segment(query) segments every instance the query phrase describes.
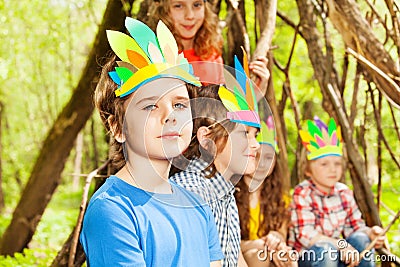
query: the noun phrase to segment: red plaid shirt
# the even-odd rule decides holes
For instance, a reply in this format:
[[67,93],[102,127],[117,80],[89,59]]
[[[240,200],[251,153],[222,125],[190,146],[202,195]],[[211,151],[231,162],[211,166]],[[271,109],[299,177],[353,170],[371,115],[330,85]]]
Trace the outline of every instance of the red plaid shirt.
[[291,224],[289,230],[289,238],[288,245],[293,247],[298,251],[309,248],[311,240],[318,234],[320,234],[337,239],[342,237],[346,238],[354,232],[366,227],[364,221],[361,217],[361,213],[353,196],[353,192],[344,184],[338,182],[329,194],[324,193],[317,189],[311,180],[306,180],[295,187],[291,207]]

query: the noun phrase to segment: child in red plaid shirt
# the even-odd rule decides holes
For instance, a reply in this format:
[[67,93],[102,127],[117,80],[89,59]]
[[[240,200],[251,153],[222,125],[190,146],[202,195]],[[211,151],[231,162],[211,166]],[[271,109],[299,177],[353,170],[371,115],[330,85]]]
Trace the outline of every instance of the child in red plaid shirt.
[[[308,153],[305,173],[310,179],[304,181],[295,187],[291,207],[291,225],[289,231],[289,240],[288,245],[293,247],[300,252],[299,266],[346,266],[375,266],[372,256],[374,252],[368,252],[364,258],[360,259],[360,252],[364,250],[370,242],[383,231],[381,227],[377,226],[370,228],[366,226],[352,192],[346,185],[339,182],[343,174],[342,143],[340,129],[331,118],[327,126],[315,116],[314,121],[308,121],[308,131],[300,130],[300,136]],[[385,236],[380,236],[374,248],[379,248],[384,244]]]

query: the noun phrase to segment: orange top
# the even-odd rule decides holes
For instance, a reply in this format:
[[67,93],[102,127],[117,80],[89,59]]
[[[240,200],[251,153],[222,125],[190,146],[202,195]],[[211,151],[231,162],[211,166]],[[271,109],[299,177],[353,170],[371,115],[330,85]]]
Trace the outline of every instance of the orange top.
[[223,67],[223,60],[221,55],[215,52],[207,59],[203,60],[195,53],[194,49],[189,49],[187,50],[183,50],[184,55],[191,64],[192,64],[195,76],[199,77],[199,78],[203,85],[212,84],[224,84]]

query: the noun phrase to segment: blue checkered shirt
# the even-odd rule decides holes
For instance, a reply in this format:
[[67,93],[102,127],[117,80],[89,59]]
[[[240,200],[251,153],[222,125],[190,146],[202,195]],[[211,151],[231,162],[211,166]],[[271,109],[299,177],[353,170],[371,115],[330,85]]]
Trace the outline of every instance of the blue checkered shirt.
[[240,226],[238,212],[234,195],[235,188],[231,182],[226,180],[219,172],[210,179],[205,177],[208,174],[205,170],[207,163],[200,159],[193,159],[190,163],[186,170],[179,173],[177,173],[170,178],[179,185],[190,191],[198,194],[210,207],[214,215],[223,253],[225,257],[222,261],[222,267],[230,267],[237,266],[240,247]]

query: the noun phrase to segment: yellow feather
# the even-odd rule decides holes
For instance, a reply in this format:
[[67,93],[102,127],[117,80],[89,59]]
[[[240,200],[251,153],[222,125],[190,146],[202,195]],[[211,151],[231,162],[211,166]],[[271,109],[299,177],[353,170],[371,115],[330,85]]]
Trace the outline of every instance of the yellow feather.
[[234,94],[227,89],[223,86],[220,86],[218,93],[225,107],[230,111],[236,111],[240,110],[240,108],[234,95]]

